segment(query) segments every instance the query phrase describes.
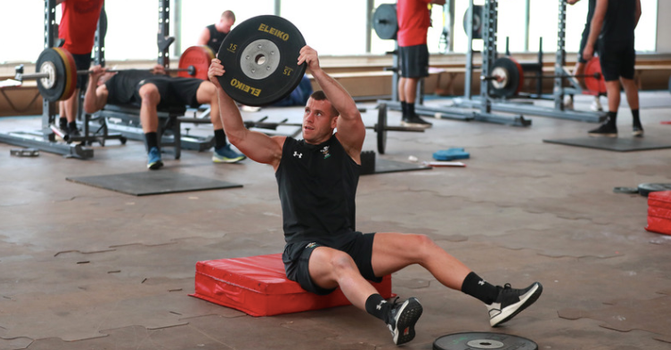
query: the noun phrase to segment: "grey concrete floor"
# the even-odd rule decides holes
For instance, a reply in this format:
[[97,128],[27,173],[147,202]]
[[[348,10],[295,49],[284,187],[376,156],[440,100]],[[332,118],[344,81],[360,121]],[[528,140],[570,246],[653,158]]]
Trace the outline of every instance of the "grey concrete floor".
[[[596,124],[549,118],[528,116],[534,122],[528,129],[485,123],[430,119],[435,126],[425,133],[388,133],[387,153],[377,157],[406,162],[411,155],[428,162],[435,151],[461,146],[471,153],[465,167],[361,176],[358,195],[358,228],[365,232],[400,231],[426,234],[490,282],[521,287],[539,280],[546,289],[537,303],[500,328],[490,329],[486,309],[479,301],[441,286],[429,273],[415,265],[392,275],[393,292],[404,298],[415,295],[424,305],[424,314],[417,325],[417,337],[402,348],[430,350],[436,337],[457,332],[494,332],[530,338],[542,349],[671,349],[671,236],[646,232],[647,199],[639,195],[613,193],[613,187],[635,187],[641,183],[671,183],[671,149],[631,152],[614,152],[544,143],[543,139],[581,137]],[[0,143],[0,349],[395,349],[385,325],[351,306],[270,317],[255,317],[188,296],[193,290],[196,261],[282,252],[283,243],[280,207],[272,168],[249,161],[231,165],[212,164],[209,152],[184,151],[179,162],[166,155],[164,171],[241,183],[242,188],[137,197],[67,181],[66,177],[118,174],[146,171],[143,143],[130,140],[125,146],[110,140],[105,147],[94,146],[95,158],[83,161],[43,152],[36,158],[11,157],[10,150],[18,147]],[[671,120],[671,94],[642,93],[642,117],[646,137],[671,140],[671,126],[659,122]],[[276,121],[289,114],[292,121],[300,121],[300,107],[245,113],[245,119],[257,119],[265,115]],[[39,128],[39,118],[0,119],[0,131]],[[620,138],[630,138],[631,118],[627,108],[620,109]],[[366,124],[373,125],[377,111],[369,107],[364,116]],[[375,150],[375,135],[370,131],[363,150]],[[389,124],[399,124],[400,112],[389,112]],[[588,108],[589,100],[582,100],[575,107]],[[207,126],[190,131],[209,134]]]

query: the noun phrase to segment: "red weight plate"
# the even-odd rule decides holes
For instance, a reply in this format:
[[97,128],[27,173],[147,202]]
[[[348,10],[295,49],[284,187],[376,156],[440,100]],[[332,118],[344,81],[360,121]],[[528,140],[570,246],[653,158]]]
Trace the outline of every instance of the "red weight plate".
[[[600,62],[598,57],[594,57],[589,61],[588,61],[585,67],[585,84],[588,90],[602,94],[605,94],[606,92],[605,80],[602,74]],[[598,73],[600,77],[599,80],[593,77],[595,73]]]
[[515,94],[516,96],[520,92],[524,83],[524,72],[522,67],[519,62],[512,58],[513,57],[508,57],[517,67],[519,79],[519,81],[516,93]]
[[191,75],[186,71],[179,71],[177,76],[188,78],[196,78],[204,80],[208,80],[208,71],[211,61],[215,56],[212,50],[206,46],[191,46],[184,51],[180,58],[178,68],[183,69],[188,69],[190,65],[195,67],[195,75]]

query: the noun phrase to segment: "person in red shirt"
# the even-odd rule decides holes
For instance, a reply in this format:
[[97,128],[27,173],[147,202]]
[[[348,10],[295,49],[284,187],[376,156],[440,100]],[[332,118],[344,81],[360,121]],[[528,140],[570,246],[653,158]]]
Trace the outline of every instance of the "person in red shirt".
[[[72,54],[78,70],[89,70],[91,63],[91,52],[93,47],[95,32],[104,1],[105,0],[56,0],[57,4],[61,4],[62,10],[62,16],[59,26],[59,38],[64,40],[63,48]],[[77,108],[79,91],[87,83],[87,77],[84,75],[78,75],[75,93],[67,100],[61,101],[59,106],[60,114],[59,126],[62,131],[71,135],[80,135],[76,124]]]
[[425,121],[415,114],[415,108],[416,92],[419,79],[428,76],[429,56],[427,44],[427,35],[428,29],[431,25],[429,4],[445,5],[445,0],[398,0],[397,5],[398,30],[397,37],[399,52],[401,76],[398,86],[399,99],[401,103],[403,115],[401,125],[427,128],[431,127],[431,123]]

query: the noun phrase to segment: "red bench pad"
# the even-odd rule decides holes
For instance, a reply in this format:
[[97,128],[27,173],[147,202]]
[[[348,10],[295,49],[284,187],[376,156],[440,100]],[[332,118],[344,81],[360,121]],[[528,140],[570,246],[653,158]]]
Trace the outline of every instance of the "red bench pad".
[[[240,258],[224,259],[196,262],[195,292],[192,296],[242,311],[252,316],[268,316],[347,305],[351,305],[339,289],[328,295],[322,296],[307,292],[297,283],[287,279],[280,253],[274,254]],[[392,298],[391,287],[391,275],[383,276],[382,283],[372,283],[384,299]]]
[[671,235],[671,191],[657,191],[655,192],[650,192],[648,196],[648,225],[644,228],[647,230],[653,232]]

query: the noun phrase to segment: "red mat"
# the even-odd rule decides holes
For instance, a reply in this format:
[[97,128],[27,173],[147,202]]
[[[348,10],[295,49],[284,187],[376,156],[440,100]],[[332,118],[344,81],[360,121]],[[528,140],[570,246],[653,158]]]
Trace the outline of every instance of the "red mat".
[[657,191],[655,192],[650,192],[648,196],[648,225],[644,228],[649,231],[664,234],[671,235],[671,191]]
[[[274,254],[240,258],[213,260],[197,262],[195,280],[195,293],[191,295],[214,303],[242,311],[252,316],[267,316],[321,309],[351,304],[339,289],[328,295],[322,296],[310,293],[301,288],[298,283],[291,281],[286,278],[284,267],[280,254]],[[372,283],[385,299],[391,298],[391,275],[386,275],[380,283]]]

